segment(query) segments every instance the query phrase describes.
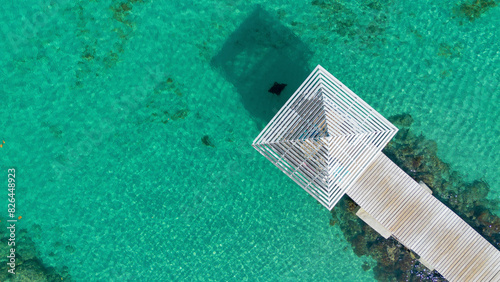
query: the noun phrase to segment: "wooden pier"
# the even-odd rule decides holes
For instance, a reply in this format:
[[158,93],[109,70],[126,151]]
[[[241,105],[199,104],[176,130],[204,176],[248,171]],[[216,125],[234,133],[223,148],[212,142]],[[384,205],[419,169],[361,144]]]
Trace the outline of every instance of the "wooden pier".
[[393,237],[420,257],[419,261],[431,270],[436,270],[450,281],[500,281],[500,252],[457,215],[432,195],[432,191],[424,183],[420,184],[415,181],[382,153],[383,148],[397,132],[397,128],[322,67],[318,65],[254,141],[252,146],[330,211],[345,193],[349,196],[362,208],[356,214],[385,238]]
[[354,185],[347,191],[347,195],[353,199],[357,204],[386,229],[398,241],[421,257],[421,261],[429,268],[436,270],[447,279],[451,281],[500,281],[500,252],[457,215],[415,181],[381,152]]

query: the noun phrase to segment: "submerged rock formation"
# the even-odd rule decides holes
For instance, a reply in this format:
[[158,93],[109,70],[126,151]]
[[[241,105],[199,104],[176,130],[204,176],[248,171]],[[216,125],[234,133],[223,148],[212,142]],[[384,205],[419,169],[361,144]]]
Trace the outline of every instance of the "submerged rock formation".
[[[0,273],[0,281],[72,281],[72,279],[68,272],[68,267],[64,266],[62,267],[58,266],[58,270],[52,267],[47,266],[40,258],[35,244],[29,235],[37,232],[38,225],[34,224],[29,233],[26,229],[22,228],[17,231],[16,230],[15,245],[16,250],[15,275],[9,273],[7,269],[11,268],[7,265],[7,257],[9,254],[11,247],[7,244],[9,241],[9,235],[5,228],[0,229],[0,262],[2,266]],[[4,217],[1,221],[5,222]]]
[[455,14],[466,17],[471,22],[479,18],[483,14],[492,8],[498,5],[497,1],[493,0],[469,0],[464,2],[457,7],[455,7]]
[[202,143],[206,146],[215,147],[215,146],[208,135],[204,135],[201,139]]

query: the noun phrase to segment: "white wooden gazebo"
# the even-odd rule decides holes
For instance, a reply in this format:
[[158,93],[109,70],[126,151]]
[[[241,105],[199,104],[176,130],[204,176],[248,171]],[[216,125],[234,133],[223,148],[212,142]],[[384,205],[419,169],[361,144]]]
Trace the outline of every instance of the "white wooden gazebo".
[[254,141],[253,146],[261,153],[328,209],[331,210],[334,206],[358,178],[396,133],[398,129],[323,68],[318,65],[315,69]]
[[500,281],[500,252],[457,215],[432,195],[432,191],[424,184],[416,182],[381,152],[384,147],[397,132],[397,128],[388,121],[322,67],[318,65],[254,141],[252,145],[263,155],[330,211],[345,193],[361,207],[356,214],[386,239],[391,236],[420,256],[419,260],[431,270],[435,269],[450,281]]

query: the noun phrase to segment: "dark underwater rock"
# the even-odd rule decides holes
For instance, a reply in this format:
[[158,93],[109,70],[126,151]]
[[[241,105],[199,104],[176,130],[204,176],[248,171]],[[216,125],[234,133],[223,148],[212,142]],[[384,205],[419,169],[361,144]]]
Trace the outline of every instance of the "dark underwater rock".
[[399,115],[395,115],[388,118],[388,120],[396,126],[399,127],[409,127],[413,122],[414,121],[411,115],[409,114],[401,114]]
[[371,267],[370,266],[367,262],[364,262],[362,266],[362,268],[364,271],[368,271]]
[[16,270],[15,279],[12,281],[59,281],[63,280],[67,281],[71,281],[71,279],[68,275],[67,268],[65,268],[63,276],[59,275],[54,268],[50,267],[46,268],[40,260],[36,259],[29,259],[31,260],[26,260],[19,264]]
[[[35,223],[29,231],[27,229],[21,228],[16,235],[16,264],[15,275],[8,273],[7,256],[10,252],[10,248],[8,245],[8,236],[7,229],[3,230],[0,230],[0,262],[5,266],[0,273],[0,281],[72,281],[71,277],[66,266],[56,269],[48,266],[41,261],[38,254],[37,247],[29,235],[37,237],[37,236],[41,230],[40,226]],[[4,217],[0,220],[5,221]]]
[[177,111],[172,115],[171,114],[171,119],[174,120],[183,119],[188,116],[189,110],[187,109],[181,109]]
[[45,270],[43,266],[39,261],[35,259],[30,259],[32,260],[27,260],[25,261],[17,267],[16,272],[16,281],[47,281],[47,277],[45,273]]
[[278,95],[282,94],[281,93],[287,85],[288,84],[283,84],[276,82],[274,82],[274,85],[267,91],[269,92]]
[[498,5],[496,1],[492,0],[469,0],[469,1],[462,3],[455,11],[457,14],[465,16],[469,21],[473,21],[478,18],[484,13],[490,9],[497,6]]
[[211,141],[209,136],[207,135],[206,135],[202,137],[201,140],[204,145],[212,147],[215,147],[213,143]]

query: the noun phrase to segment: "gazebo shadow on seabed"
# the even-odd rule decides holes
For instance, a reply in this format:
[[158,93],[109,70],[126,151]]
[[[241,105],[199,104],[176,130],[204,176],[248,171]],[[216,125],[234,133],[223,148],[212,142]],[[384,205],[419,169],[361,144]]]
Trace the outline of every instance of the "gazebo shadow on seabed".
[[[240,95],[244,106],[256,120],[260,130],[265,124],[282,106],[309,73],[308,61],[312,54],[307,45],[300,40],[290,29],[286,27],[258,5],[254,10],[227,39],[219,52],[211,60],[211,66],[220,70],[226,80],[233,84]],[[279,96],[268,92],[275,82],[287,85]]]
[[318,65],[261,132],[252,144],[258,151],[330,211],[345,193],[361,207],[355,214],[386,239],[391,236],[416,254],[422,264],[431,270],[435,270],[450,281],[500,281],[500,252],[462,219],[432,195],[432,191],[424,182],[418,183],[383,154],[382,150],[397,132],[397,128],[322,67]]

